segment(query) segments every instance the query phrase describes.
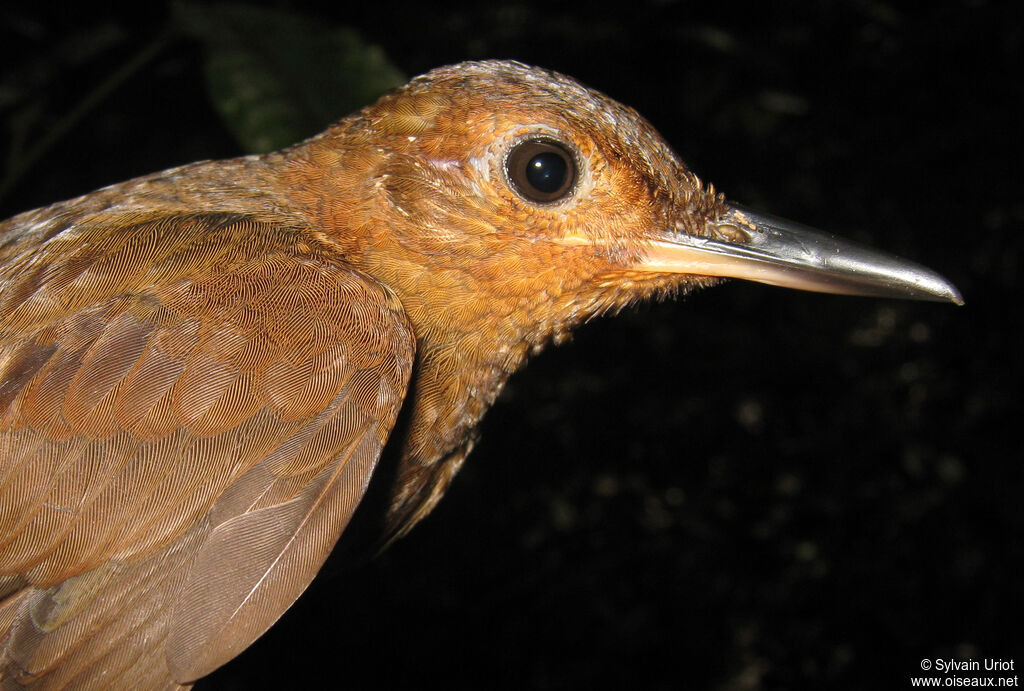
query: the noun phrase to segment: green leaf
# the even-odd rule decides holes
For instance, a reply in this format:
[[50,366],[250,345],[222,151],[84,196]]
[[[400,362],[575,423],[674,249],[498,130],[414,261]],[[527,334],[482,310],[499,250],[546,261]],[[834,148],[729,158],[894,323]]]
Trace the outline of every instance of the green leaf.
[[327,125],[375,100],[380,94],[405,82],[405,76],[392,65],[379,47],[368,44],[349,28],[328,25],[294,13],[237,5],[205,6],[178,2],[175,6],[175,20],[185,33],[201,41],[208,51],[205,69],[210,95],[219,113],[245,149],[251,152],[267,152],[295,143],[324,129]]

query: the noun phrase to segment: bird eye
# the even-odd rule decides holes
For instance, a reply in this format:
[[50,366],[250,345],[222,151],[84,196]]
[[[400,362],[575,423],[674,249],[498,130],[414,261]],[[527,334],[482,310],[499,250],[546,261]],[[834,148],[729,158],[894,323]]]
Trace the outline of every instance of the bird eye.
[[506,170],[509,181],[518,193],[529,201],[537,203],[547,203],[556,201],[564,197],[570,192],[576,177],[576,165],[574,156],[562,145],[552,140],[544,139],[532,139],[517,144],[509,153],[506,159]]

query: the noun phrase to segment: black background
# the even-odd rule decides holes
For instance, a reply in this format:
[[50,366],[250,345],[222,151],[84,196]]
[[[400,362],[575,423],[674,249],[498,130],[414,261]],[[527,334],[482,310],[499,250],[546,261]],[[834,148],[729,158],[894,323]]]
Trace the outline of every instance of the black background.
[[[733,199],[911,257],[945,274],[964,292],[966,307],[812,295],[740,283],[588,324],[569,345],[547,351],[515,378],[483,424],[483,440],[435,513],[381,557],[356,569],[334,562],[276,627],[199,689],[286,687],[502,689],[685,688],[907,688],[925,658],[1002,658],[1024,664],[1022,624],[1021,317],[1019,278],[1024,216],[1021,117],[1024,27],[1018,2],[962,1],[907,5],[861,0],[687,3],[662,0],[597,9],[588,3],[438,5],[430,2],[278,5],[359,30],[409,75],[470,58],[512,58],[556,69],[635,107],[655,124],[694,170]],[[23,175],[0,203],[2,217],[174,164],[242,153],[211,105],[203,82],[201,46],[175,38],[141,73],[116,89]],[[169,22],[166,7],[124,11],[38,5],[2,10],[4,62],[0,109],[6,147],[25,101],[45,124],[80,104],[107,75],[160,35]]]

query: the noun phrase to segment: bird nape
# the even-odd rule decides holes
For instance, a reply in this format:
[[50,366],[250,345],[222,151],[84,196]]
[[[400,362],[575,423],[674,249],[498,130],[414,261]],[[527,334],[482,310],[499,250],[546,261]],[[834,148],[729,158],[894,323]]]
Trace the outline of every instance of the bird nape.
[[[343,532],[370,482],[386,483],[380,539],[401,536],[435,506],[473,446],[474,430],[510,375],[532,354],[591,317],[662,293],[678,294],[730,277],[817,291],[962,302],[954,287],[924,267],[735,206],[699,180],[639,114],[559,74],[512,62],[488,61],[443,67],[415,79],[307,141],[273,154],[188,165],[122,183],[0,223],[0,679],[4,688],[175,688],[187,686],[237,655],[274,623],[308,585]],[[385,446],[397,463],[388,476],[372,477]]]

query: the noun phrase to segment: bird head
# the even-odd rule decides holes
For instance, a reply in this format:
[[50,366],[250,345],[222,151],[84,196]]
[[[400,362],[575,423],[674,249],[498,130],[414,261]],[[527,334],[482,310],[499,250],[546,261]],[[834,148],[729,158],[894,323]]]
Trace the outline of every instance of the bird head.
[[636,112],[560,74],[512,62],[490,61],[442,67],[415,79],[309,141],[287,151],[285,185],[296,207],[307,210],[310,226],[347,261],[396,292],[417,333],[419,366],[414,375],[415,398],[387,523],[391,537],[403,533],[435,504],[468,451],[466,439],[507,379],[531,352],[565,336],[582,321],[653,295],[685,292],[730,277],[812,290],[960,301],[955,289],[928,269],[793,224],[738,208],[698,180],[648,122]]
[[584,319],[660,292],[683,292],[730,276],[808,290],[960,301],[955,289],[928,269],[802,227],[735,207],[694,175],[643,116],[563,75],[513,62],[487,61],[446,66],[417,78],[298,148],[297,169],[303,184],[294,185],[307,208],[318,210],[317,226],[359,266],[397,290],[411,316],[433,329],[458,325],[475,330],[479,318],[508,317],[534,342],[557,336]]

